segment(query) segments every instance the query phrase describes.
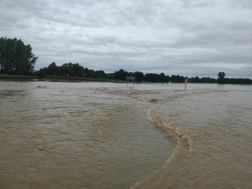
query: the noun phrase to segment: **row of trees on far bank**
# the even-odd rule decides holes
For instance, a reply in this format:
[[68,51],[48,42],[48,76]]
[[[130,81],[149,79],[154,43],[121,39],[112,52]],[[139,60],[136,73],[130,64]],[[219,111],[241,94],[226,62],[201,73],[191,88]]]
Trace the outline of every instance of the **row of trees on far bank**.
[[240,79],[232,78],[225,78],[226,75],[225,72],[221,72],[217,73],[218,79],[206,77],[199,78],[198,76],[189,78],[183,76],[177,75],[172,75],[170,76],[163,73],[158,74],[156,73],[144,73],[139,71],[133,72],[128,72],[121,69],[112,73],[107,74],[102,70],[94,70],[85,68],[77,63],[65,63],[61,66],[57,66],[55,62],[53,62],[47,67],[45,67],[34,73],[34,68],[35,64],[38,59],[32,52],[32,48],[29,44],[25,45],[21,39],[12,39],[1,37],[0,40],[0,74],[23,75],[36,75],[40,77],[45,77],[46,75],[75,77],[92,78],[107,79],[120,80],[125,81],[127,76],[135,76],[135,81],[140,82],[171,82],[182,83],[188,78],[188,81],[192,83],[209,83],[232,84],[251,84],[252,80],[248,79],[238,78]]
[[217,83],[224,84],[252,84],[252,80],[245,78],[225,78],[225,74],[226,76],[225,72],[219,72],[218,75]]
[[169,76],[167,76],[163,73],[158,74],[154,73],[150,73],[144,74],[144,73],[139,71],[133,72],[129,72],[122,70],[124,69],[119,69],[121,70],[115,72],[115,73],[109,75],[110,80],[111,79],[120,80],[124,81],[125,80],[127,76],[135,76],[135,81],[140,82],[144,81],[147,82],[169,82]]
[[170,76],[163,73],[158,74],[154,73],[148,73],[144,74],[144,73],[139,71],[133,72],[128,72],[121,69],[112,73],[106,73],[102,70],[97,71],[83,67],[77,63],[65,63],[61,66],[57,66],[55,62],[52,62],[48,67],[44,67],[34,74],[42,77],[46,75],[61,76],[79,77],[88,78],[94,78],[105,79],[118,80],[125,81],[127,76],[135,76],[135,82],[154,82],[169,83],[167,82],[181,83],[185,82],[185,79],[188,78],[189,83],[205,83],[238,84],[251,84],[252,80],[248,79],[238,78],[240,79],[232,78],[225,78],[226,73],[222,72],[218,72],[218,79],[208,77],[204,77],[200,78],[198,76],[189,78],[183,76],[177,75],[172,75]]
[[225,78],[225,72],[220,72],[217,74],[218,78],[217,79],[213,78],[205,77],[199,78],[198,76],[189,78],[189,82],[194,83],[211,83],[228,84],[252,84],[252,80],[245,78]]
[[0,73],[3,74],[29,75],[33,72],[34,66],[38,58],[32,52],[32,48],[29,44],[25,45],[20,39],[18,41],[16,38],[12,39],[1,37],[0,40]]
[[43,77],[47,75],[56,76],[65,76],[76,77],[91,78],[108,79],[125,81],[126,77],[129,76],[135,76],[135,81],[140,82],[144,81],[149,82],[169,82],[169,76],[167,76],[163,73],[158,74],[154,73],[148,73],[144,75],[144,73],[139,71],[133,72],[128,72],[121,69],[118,71],[113,72],[115,73],[110,73],[106,74],[103,70],[94,70],[82,67],[82,66],[77,63],[65,63],[61,66],[57,66],[55,62],[53,62],[47,67],[45,67],[34,73],[40,77]]
[[91,69],[85,68],[77,63],[65,63],[61,66],[57,66],[55,62],[53,62],[47,67],[41,68],[38,72],[34,73],[41,77],[46,76],[44,75],[63,76],[77,77],[92,78],[107,78],[107,76],[105,72],[103,70],[95,71]]

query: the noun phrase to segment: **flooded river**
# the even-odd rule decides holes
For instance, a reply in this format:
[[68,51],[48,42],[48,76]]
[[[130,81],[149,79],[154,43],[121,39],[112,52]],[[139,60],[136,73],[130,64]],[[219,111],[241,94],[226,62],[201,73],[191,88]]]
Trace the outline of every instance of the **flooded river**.
[[0,82],[0,188],[6,189],[13,188],[49,188],[97,189],[150,188],[252,188],[252,137],[252,116],[252,86],[224,85],[210,84],[206,85],[188,84],[187,89],[181,84],[171,84],[167,85],[155,84],[137,84],[134,89],[130,89],[126,84],[102,83],[18,82]]

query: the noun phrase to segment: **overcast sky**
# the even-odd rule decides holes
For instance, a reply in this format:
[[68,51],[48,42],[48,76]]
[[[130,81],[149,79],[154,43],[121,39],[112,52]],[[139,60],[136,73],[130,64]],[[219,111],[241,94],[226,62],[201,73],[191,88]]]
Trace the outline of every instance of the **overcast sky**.
[[252,0],[122,0],[0,0],[0,37],[21,39],[24,43],[32,46],[34,54],[39,57],[35,67],[36,70],[47,66],[53,61],[59,66],[67,62],[78,63],[86,68],[97,70],[103,70],[108,73],[123,69],[127,71],[141,71],[145,73],[165,73],[166,75],[203,76],[216,78],[219,71],[224,71],[227,77],[235,77],[252,78]]

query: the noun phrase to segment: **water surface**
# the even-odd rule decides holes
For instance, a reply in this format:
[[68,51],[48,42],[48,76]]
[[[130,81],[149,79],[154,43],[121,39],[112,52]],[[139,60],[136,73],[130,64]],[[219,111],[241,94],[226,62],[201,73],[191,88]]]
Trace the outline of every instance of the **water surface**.
[[132,90],[126,84],[96,83],[6,82],[0,82],[0,188],[145,188],[252,188],[252,169],[251,165],[252,155],[251,125],[252,121],[252,86],[243,85],[188,84],[186,91],[183,84],[137,84]]
[[128,188],[147,177],[164,165],[175,147],[175,141],[167,136],[167,134],[148,121],[146,113],[154,104],[144,102],[131,97],[131,90],[126,85],[103,83],[62,83],[40,82],[36,83],[30,82],[0,82],[0,138],[1,142],[0,153],[0,188]]

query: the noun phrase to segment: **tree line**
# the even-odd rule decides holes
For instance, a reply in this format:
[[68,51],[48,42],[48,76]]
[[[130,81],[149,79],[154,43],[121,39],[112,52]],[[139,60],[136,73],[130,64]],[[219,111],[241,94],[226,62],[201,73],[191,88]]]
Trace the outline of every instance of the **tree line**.
[[135,81],[140,82],[144,82],[142,81],[149,82],[169,82],[169,76],[167,76],[163,73],[158,74],[154,73],[150,73],[144,74],[144,73],[139,71],[133,72],[129,72],[125,71],[122,69],[118,70],[120,71],[116,71],[113,73],[108,75],[110,79],[120,80],[125,81],[126,77],[129,76],[133,76],[135,77]]
[[163,73],[158,74],[154,73],[150,73],[144,74],[145,73],[139,71],[133,72],[128,72],[121,69],[118,71],[113,72],[115,73],[110,73],[106,74],[103,70],[97,70],[97,71],[90,69],[82,67],[79,63],[65,63],[61,66],[57,66],[55,62],[53,62],[47,67],[42,68],[34,74],[38,75],[39,77],[43,77],[47,75],[56,76],[66,76],[73,77],[94,78],[105,79],[118,80],[125,81],[127,76],[133,76],[135,77],[135,81],[140,82],[146,81],[147,82],[169,82],[169,76],[167,76]]
[[225,72],[220,72],[217,74],[218,78],[217,79],[213,78],[205,77],[199,78],[198,76],[194,77],[192,77],[188,79],[190,83],[211,83],[228,84],[252,84],[252,80],[247,78],[225,78],[226,75]]
[[226,76],[225,72],[219,72],[218,75],[217,83],[224,84],[252,84],[252,80],[251,80],[247,78],[225,78],[225,74]]
[[38,58],[32,52],[32,48],[29,44],[25,45],[21,39],[17,40],[16,38],[12,39],[1,37],[0,40],[0,73],[3,74],[29,75],[33,72],[34,66]]
[[70,62],[71,63],[65,63],[61,66],[57,66],[55,62],[53,62],[47,67],[41,68],[38,72],[34,73],[41,77],[46,76],[44,75],[63,76],[77,77],[92,78],[107,78],[107,77],[106,73],[102,70],[95,71],[91,69],[85,68],[78,63],[74,63]]
[[144,73],[139,71],[133,72],[128,72],[121,69],[112,73],[107,74],[102,70],[94,70],[85,68],[77,63],[65,63],[61,66],[57,66],[55,62],[53,62],[47,67],[45,67],[34,73],[34,68],[35,64],[38,59],[32,52],[32,48],[29,44],[25,45],[21,39],[12,39],[1,37],[0,40],[0,74],[25,75],[36,75],[40,77],[45,77],[46,75],[75,77],[94,78],[120,80],[125,81],[127,76],[134,76],[136,82],[174,82],[181,83],[185,82],[185,79],[188,78],[188,81],[192,83],[209,83],[232,84],[251,84],[252,80],[248,79],[240,78],[239,79],[233,78],[225,78],[225,73],[220,71],[217,75],[218,79],[206,77],[199,78],[198,76],[190,78],[178,75],[171,75],[171,77],[162,73],[159,74],[155,73]]
[[[113,72],[115,73],[107,73],[107,74],[102,70],[100,70],[96,71],[91,69],[85,68],[77,63],[65,63],[61,66],[57,66],[55,62],[53,62],[47,67],[42,68],[38,71],[34,73],[40,77],[45,77],[46,75],[51,76],[62,76],[90,78],[108,79],[125,81],[127,76],[134,76],[136,82],[169,82],[171,78],[163,73],[158,74],[154,73],[150,73],[144,74],[145,73],[139,71],[133,72],[128,72],[121,69],[118,71]],[[184,82],[181,80],[177,80],[177,79],[173,81],[176,82]],[[178,76],[174,76],[175,79]]]
[[48,75],[59,76],[64,76],[75,77],[107,79],[125,81],[127,76],[134,76],[136,82],[143,82],[162,83],[166,83],[170,82],[177,83],[184,83],[186,78],[187,78],[189,83],[208,83],[231,84],[252,84],[252,80],[248,79],[240,78],[225,78],[225,72],[220,72],[217,74],[218,78],[217,79],[208,77],[204,77],[200,78],[197,76],[195,77],[186,77],[178,75],[172,75],[170,76],[163,73],[158,74],[156,73],[148,73],[144,74],[144,73],[139,71],[133,72],[128,72],[121,69],[112,73],[106,73],[102,70],[97,70],[97,71],[90,69],[82,67],[79,63],[65,63],[61,66],[57,66],[55,62],[52,62],[49,66],[41,69],[37,72],[35,74],[41,77]]

